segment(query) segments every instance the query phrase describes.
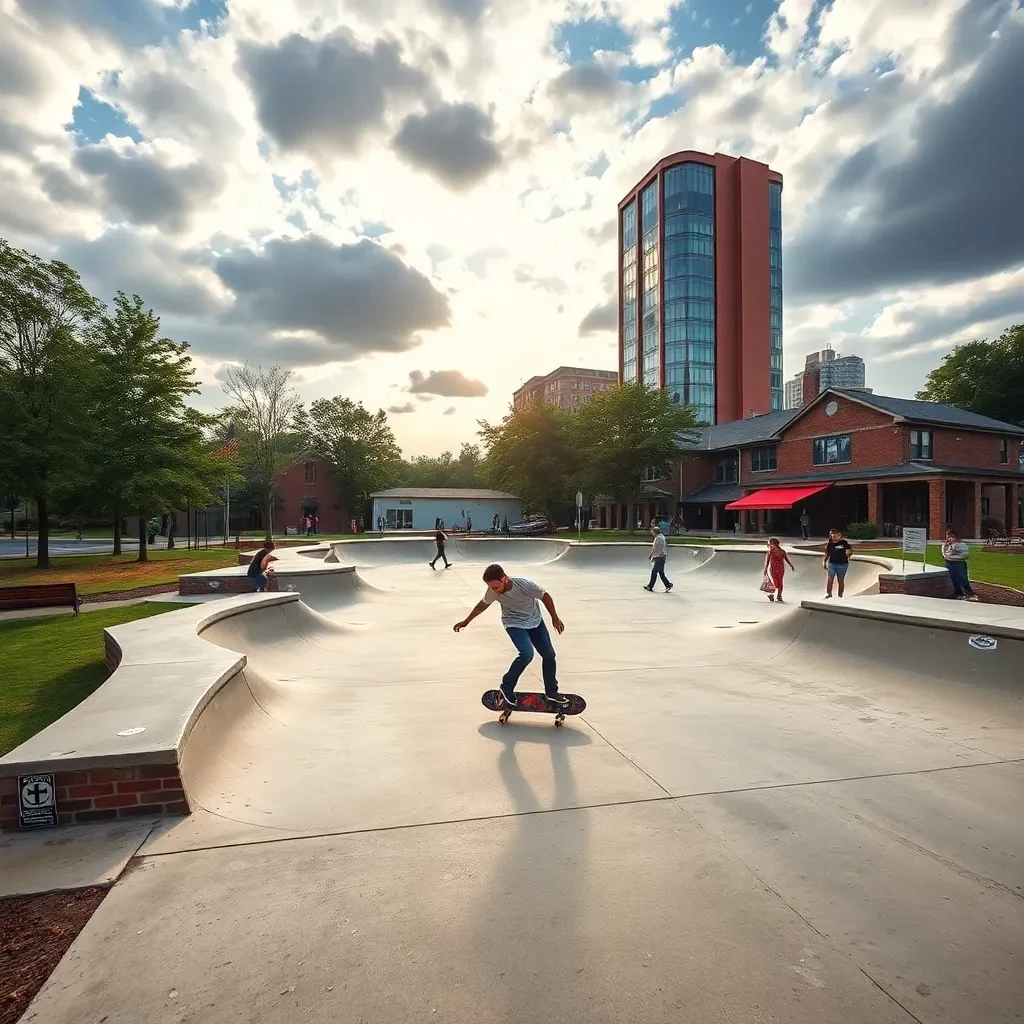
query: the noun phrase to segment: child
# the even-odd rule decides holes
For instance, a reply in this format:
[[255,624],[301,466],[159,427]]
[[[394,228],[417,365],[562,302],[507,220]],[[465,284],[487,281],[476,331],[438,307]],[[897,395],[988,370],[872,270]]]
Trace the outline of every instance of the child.
[[783,591],[785,568],[787,564],[795,569],[787,553],[781,546],[778,538],[773,537],[769,539],[764,570],[766,579],[770,579],[775,589],[775,593],[767,593],[768,599],[773,602],[777,599],[779,603],[783,603]]

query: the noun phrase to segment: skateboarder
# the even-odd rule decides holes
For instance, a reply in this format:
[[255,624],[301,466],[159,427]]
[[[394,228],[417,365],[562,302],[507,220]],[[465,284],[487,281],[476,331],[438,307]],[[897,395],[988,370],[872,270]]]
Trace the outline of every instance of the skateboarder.
[[262,548],[253,555],[246,574],[251,583],[255,592],[265,592],[268,582],[268,574],[271,570],[270,563],[277,560],[277,556],[272,553],[277,545],[272,541],[267,541]]
[[537,651],[541,656],[545,692],[547,699],[561,708],[569,704],[569,700],[559,694],[556,673],[556,656],[537,601],[542,602],[550,615],[554,629],[561,635],[565,626],[558,616],[551,596],[534,581],[524,578],[509,578],[499,564],[491,564],[484,570],[483,579],[487,586],[483,599],[475,606],[466,618],[454,625],[453,630],[458,633],[493,603],[498,602],[502,609],[502,624],[519,653],[503,677],[500,689],[508,708],[516,707],[515,685]]
[[653,524],[650,529],[653,536],[652,547],[648,557],[652,564],[652,569],[649,583],[643,588],[652,593],[657,578],[660,577],[665,587],[665,591],[669,592],[673,586],[666,576],[664,570],[667,554],[667,542],[659,527]]
[[434,558],[429,564],[431,568],[436,570],[435,562],[439,559],[443,559],[446,569],[451,567],[451,563],[446,559],[445,545],[447,538],[446,534],[440,529],[437,529],[435,536],[435,541],[437,552]]

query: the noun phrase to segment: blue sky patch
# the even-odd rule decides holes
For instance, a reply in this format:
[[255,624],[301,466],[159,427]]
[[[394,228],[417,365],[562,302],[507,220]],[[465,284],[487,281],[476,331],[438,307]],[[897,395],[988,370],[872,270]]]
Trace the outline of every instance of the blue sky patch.
[[696,48],[718,43],[728,52],[734,53],[747,64],[764,52],[763,37],[768,20],[778,7],[778,0],[691,0],[675,11],[671,19],[671,47],[686,57]]
[[94,144],[99,142],[108,135],[131,138],[136,143],[143,142],[143,137],[136,127],[116,108],[110,104],[98,99],[91,91],[83,86],[79,88],[78,100],[72,111],[72,121],[65,125],[66,129],[74,134],[79,145]]
[[577,64],[591,59],[596,51],[614,51],[625,52],[630,46],[630,37],[618,22],[613,20],[584,19],[576,22],[563,22],[556,30],[554,41],[555,49],[560,52],[568,50],[570,64]]

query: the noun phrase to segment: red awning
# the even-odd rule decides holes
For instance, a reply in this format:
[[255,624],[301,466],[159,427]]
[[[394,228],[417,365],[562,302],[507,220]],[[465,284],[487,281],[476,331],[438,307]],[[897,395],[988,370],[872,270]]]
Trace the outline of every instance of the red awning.
[[832,486],[831,484],[824,484],[794,487],[765,488],[725,505],[726,510],[767,510],[790,509],[799,502]]

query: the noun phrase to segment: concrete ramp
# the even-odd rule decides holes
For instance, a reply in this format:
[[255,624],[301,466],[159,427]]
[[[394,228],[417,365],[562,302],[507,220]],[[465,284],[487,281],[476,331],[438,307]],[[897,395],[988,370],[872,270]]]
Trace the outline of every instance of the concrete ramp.
[[[643,575],[649,570],[647,558],[651,546],[649,541],[640,540],[635,542],[596,543],[586,542],[572,544],[556,564],[555,568],[593,571],[626,571]],[[667,567],[670,574],[686,572],[696,568],[711,557],[713,549],[709,546],[672,545],[669,551]]]
[[[570,545],[565,541],[543,538],[499,538],[450,536],[446,547],[450,560],[483,565],[505,560],[518,565],[544,564],[559,559]],[[432,561],[437,552],[432,538],[385,538],[380,539],[332,542],[331,546],[334,557],[339,563],[360,568],[374,568],[392,565],[406,565]]]

